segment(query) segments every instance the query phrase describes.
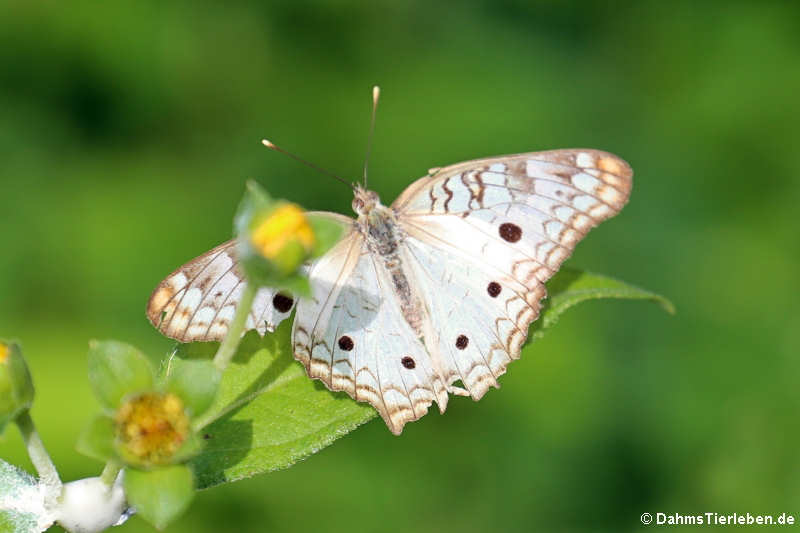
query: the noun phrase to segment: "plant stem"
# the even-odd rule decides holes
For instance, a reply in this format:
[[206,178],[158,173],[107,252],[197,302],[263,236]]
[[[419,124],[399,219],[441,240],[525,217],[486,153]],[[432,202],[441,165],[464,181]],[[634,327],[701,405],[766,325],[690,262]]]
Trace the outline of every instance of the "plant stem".
[[30,415],[29,410],[25,409],[22,413],[18,415],[15,421],[26,445],[29,456],[39,476],[41,482],[51,490],[51,494],[60,494],[62,483],[56,468],[47,452]]
[[101,481],[109,487],[112,487],[121,469],[121,465],[116,461],[112,459],[107,462],[100,477]]
[[247,317],[251,310],[252,306],[258,287],[250,283],[246,282],[238,305],[225,337],[222,342],[214,358],[214,363],[220,371],[224,371],[235,354],[245,327]]

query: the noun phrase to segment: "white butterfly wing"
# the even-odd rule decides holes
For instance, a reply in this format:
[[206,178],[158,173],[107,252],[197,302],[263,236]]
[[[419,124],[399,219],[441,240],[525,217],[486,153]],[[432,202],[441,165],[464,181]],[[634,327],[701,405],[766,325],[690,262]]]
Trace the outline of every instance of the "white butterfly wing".
[[[240,300],[245,281],[244,276],[239,272],[235,254],[235,241],[229,241],[198,257],[179,268],[158,285],[152,294],[147,307],[147,315],[152,324],[167,336],[181,342],[220,341],[225,335]],[[267,288],[262,288],[257,293],[246,323],[246,330],[256,329],[261,335],[273,331],[281,321],[289,317],[295,301],[290,295]]]
[[474,399],[478,400],[505,370],[509,362],[518,358],[530,324],[538,317],[541,299],[546,293],[544,285],[592,227],[617,213],[628,200],[632,184],[632,171],[626,162],[611,154],[593,150],[558,150],[477,160],[447,167],[413,183],[394,203],[399,222],[407,234],[406,244],[417,284],[425,298],[448,384],[460,379]]
[[[441,355],[443,372],[447,385],[459,380],[474,399],[479,400],[491,386],[497,386],[497,377],[504,373],[508,363],[519,356],[519,350],[526,337],[528,325],[538,316],[539,301],[544,295],[544,289],[539,285],[532,289],[502,271],[487,264],[477,264],[474,258],[457,252],[449,245],[432,245],[423,240],[409,236],[406,241],[411,257],[409,265],[415,273],[414,281],[418,285],[420,293],[427,296],[425,303],[431,320],[434,350]],[[460,393],[459,389],[451,388],[450,392]]]
[[446,405],[447,394],[440,378],[433,369],[425,348],[403,317],[399,304],[392,292],[390,281],[368,252],[361,234],[354,231],[314,264],[309,273],[313,295],[310,299],[300,299],[293,329],[294,355],[304,365],[310,377],[322,380],[332,391],[344,390],[357,401],[368,401],[381,415],[392,432],[398,434],[405,423],[423,416],[435,398],[443,411]]

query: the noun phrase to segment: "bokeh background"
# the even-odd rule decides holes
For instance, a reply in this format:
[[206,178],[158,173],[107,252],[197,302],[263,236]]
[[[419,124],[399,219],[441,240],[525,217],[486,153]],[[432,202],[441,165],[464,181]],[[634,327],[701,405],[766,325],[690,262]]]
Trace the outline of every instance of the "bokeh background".
[[[800,393],[799,227],[800,181],[800,3],[792,2],[636,2],[624,4],[476,0],[463,3],[322,1],[310,2],[0,1],[0,336],[21,339],[39,390],[33,416],[65,480],[97,474],[101,465],[74,452],[76,438],[97,408],[85,376],[88,338],[119,338],[159,355],[172,345],[146,322],[143,309],[153,287],[175,267],[230,237],[232,215],[248,178],[308,208],[350,213],[350,190],[259,145],[262,136],[351,179],[361,174],[373,83],[383,87],[369,184],[388,202],[430,167],[488,155],[577,146],[607,149],[629,160],[636,172],[633,199],[620,216],[604,224],[580,245],[570,264],[617,277],[671,297],[679,311],[673,318],[649,303],[592,302],[570,311],[546,338],[533,344],[481,403],[455,398],[444,417],[432,412],[396,438],[377,419],[288,470],[205,491],[168,532],[265,531],[642,531],[640,513],[800,513]],[[1,458],[30,468],[17,432],[11,429],[0,443]],[[151,531],[150,525],[135,517],[117,531]]]

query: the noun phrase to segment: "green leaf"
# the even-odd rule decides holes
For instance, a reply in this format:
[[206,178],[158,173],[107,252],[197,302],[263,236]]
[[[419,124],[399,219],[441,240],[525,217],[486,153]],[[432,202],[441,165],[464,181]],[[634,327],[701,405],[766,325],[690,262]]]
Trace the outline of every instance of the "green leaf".
[[542,337],[545,331],[556,324],[562,313],[571,307],[587,300],[604,298],[623,299],[648,300],[658,304],[666,311],[671,314],[675,313],[674,305],[667,299],[655,293],[641,289],[612,278],[571,268],[562,268],[547,284],[548,298],[544,300],[540,318],[532,324],[529,333],[528,342]]
[[211,361],[203,360],[187,360],[176,357],[170,357],[166,364],[166,390],[180,396],[192,417],[204,413],[212,403],[216,395],[221,377],[221,372]]
[[124,478],[125,493],[129,504],[135,508],[138,514],[159,529],[162,529],[186,510],[194,496],[194,482],[191,470],[186,465],[179,465],[148,471],[144,471],[132,469],[126,470]]
[[[302,366],[291,356],[290,321],[286,319],[275,333],[261,338],[252,330],[244,337],[235,358],[223,377],[219,395],[209,411],[198,420],[209,424],[198,432],[205,438],[206,448],[192,461],[199,489],[287,467],[319,450],[376,416],[376,412],[367,404],[355,402],[344,393],[331,393],[319,382],[308,379]],[[530,338],[541,337],[566,309],[580,302],[594,298],[624,298],[653,300],[672,312],[673,306],[663,297],[606,277],[565,268],[548,283],[550,297],[545,301],[540,319],[532,326]],[[216,350],[216,343],[194,343],[180,346],[177,351],[180,357],[206,359],[212,357]]]
[[0,532],[7,533],[30,533],[44,531],[54,520],[53,512],[47,510],[45,504],[45,493],[34,478],[26,472],[0,459]]
[[77,451],[89,457],[102,461],[106,461],[115,456],[114,445],[115,436],[114,427],[114,421],[108,415],[97,415],[84,430],[79,437],[76,446]]
[[153,385],[153,372],[150,364],[146,357],[133,346],[117,341],[100,341],[92,340],[90,344],[88,360],[89,381],[96,395],[103,405],[110,408],[118,407],[123,397],[130,393],[151,389]]
[[[320,382],[309,380],[301,364],[292,357],[290,339],[291,323],[286,319],[274,333],[261,338],[253,330],[244,336],[236,356],[224,374],[217,400],[201,419],[209,425],[199,431],[207,446],[192,461],[199,488],[205,488],[221,483],[249,477],[259,473],[285,468],[327,446],[335,440],[377,415],[369,405],[354,402],[345,393],[331,393]],[[180,346],[179,354],[185,357],[207,357],[212,350],[206,342]]]

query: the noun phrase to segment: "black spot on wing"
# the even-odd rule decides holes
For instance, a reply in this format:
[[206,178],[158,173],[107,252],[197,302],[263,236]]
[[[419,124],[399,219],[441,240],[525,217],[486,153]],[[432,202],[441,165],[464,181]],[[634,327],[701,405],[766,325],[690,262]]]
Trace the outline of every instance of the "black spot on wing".
[[460,350],[464,350],[468,345],[469,341],[468,337],[462,334],[458,336],[455,343],[456,347]]
[[487,293],[493,298],[497,297],[501,293],[502,289],[501,285],[494,281],[493,281],[488,284],[487,289]]
[[517,242],[521,239],[522,233],[522,229],[515,224],[511,223],[502,223],[499,228],[499,236],[508,242],[514,243]]
[[273,307],[278,311],[282,313],[288,312],[292,307],[293,303],[293,299],[289,296],[280,293],[276,293],[272,301]]
[[339,348],[345,351],[351,351],[354,347],[354,342],[350,337],[345,335],[339,338],[338,342]]

